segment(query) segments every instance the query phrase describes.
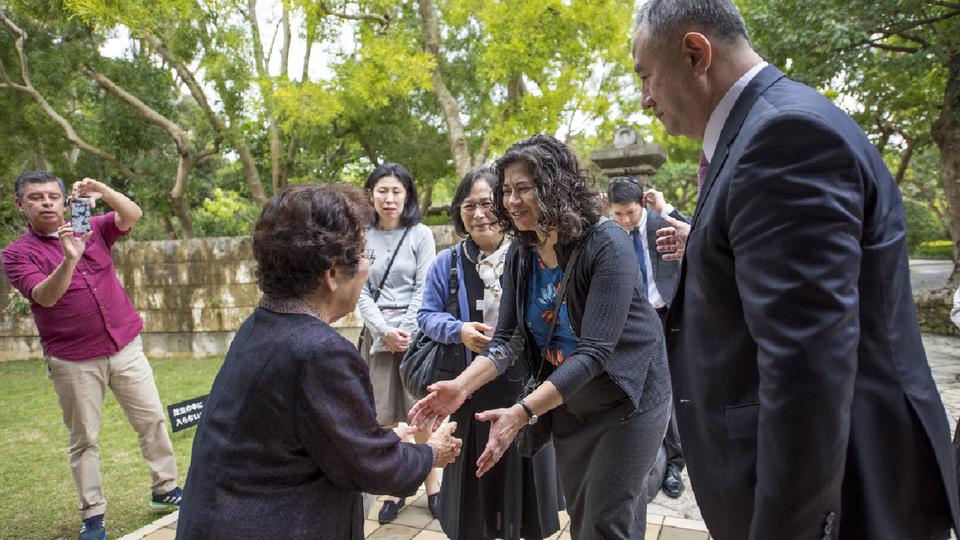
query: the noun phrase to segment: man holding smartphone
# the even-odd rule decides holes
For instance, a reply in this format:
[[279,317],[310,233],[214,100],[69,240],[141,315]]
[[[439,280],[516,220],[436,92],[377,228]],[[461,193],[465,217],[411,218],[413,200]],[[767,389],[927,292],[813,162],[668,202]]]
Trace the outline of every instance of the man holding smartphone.
[[151,509],[178,509],[182,493],[176,482],[177,470],[171,442],[166,430],[164,411],[154,381],[152,370],[143,352],[140,334],[144,325],[118,279],[110,247],[139,220],[143,212],[133,201],[97,180],[86,178],[72,185],[74,199],[87,199],[91,208],[100,199],[114,211],[89,219],[90,231],[76,235],[70,222],[64,222],[66,190],[63,180],[46,171],[23,172],[15,182],[15,205],[28,221],[28,231],[3,250],[2,265],[11,284],[29,300],[44,351],[48,374],[53,382],[69,434],[70,465],[80,497],[83,522],[79,540],[106,539],[103,517],[107,507],[100,481],[98,437],[101,405],[108,385],[139,436],[141,450],[152,477]]

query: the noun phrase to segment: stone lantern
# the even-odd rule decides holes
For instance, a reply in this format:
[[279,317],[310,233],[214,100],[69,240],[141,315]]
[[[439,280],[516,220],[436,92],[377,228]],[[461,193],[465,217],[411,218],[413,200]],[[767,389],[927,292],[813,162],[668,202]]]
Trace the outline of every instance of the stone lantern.
[[609,178],[617,176],[633,176],[644,186],[650,186],[652,177],[660,166],[666,161],[667,155],[666,151],[659,145],[640,142],[637,133],[631,126],[619,127],[614,136],[614,148],[597,150],[590,153],[590,158],[602,171]]

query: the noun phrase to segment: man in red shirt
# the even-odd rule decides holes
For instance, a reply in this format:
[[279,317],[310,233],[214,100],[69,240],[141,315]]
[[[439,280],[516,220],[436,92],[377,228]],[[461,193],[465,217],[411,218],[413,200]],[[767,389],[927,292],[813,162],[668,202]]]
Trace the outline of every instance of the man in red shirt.
[[100,425],[100,409],[108,385],[138,434],[142,453],[153,477],[150,506],[157,510],[178,508],[181,497],[173,449],[165,427],[165,417],[150,365],[144,355],[140,335],[143,324],[117,277],[110,246],[129,231],[143,213],[128,197],[89,177],[73,184],[73,198],[88,198],[92,206],[100,199],[114,211],[91,218],[91,230],[79,237],[64,219],[66,192],[63,180],[43,170],[21,174],[15,182],[16,207],[27,219],[28,231],[3,250],[2,263],[8,280],[25,298],[29,299],[46,359],[48,373],[57,394],[69,436],[70,465],[80,497],[83,522],[79,540],[98,540],[107,538],[103,521],[106,505],[100,480],[98,436]]

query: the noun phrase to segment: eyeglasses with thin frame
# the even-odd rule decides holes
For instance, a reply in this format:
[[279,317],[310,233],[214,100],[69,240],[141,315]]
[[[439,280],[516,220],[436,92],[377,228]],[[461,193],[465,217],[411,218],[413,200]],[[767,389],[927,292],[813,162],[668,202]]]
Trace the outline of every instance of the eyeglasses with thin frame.
[[470,203],[461,204],[460,209],[470,214],[474,213],[478,207],[485,212],[491,211],[493,206],[493,202],[489,200],[486,200],[478,204]]
[[371,248],[363,249],[362,257],[367,260],[370,265],[372,265],[376,259],[375,251]]

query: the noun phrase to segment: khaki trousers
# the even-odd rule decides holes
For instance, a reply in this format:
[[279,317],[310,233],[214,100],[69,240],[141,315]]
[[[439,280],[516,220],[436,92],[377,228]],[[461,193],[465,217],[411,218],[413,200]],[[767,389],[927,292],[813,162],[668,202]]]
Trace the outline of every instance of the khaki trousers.
[[176,487],[177,470],[171,442],[165,426],[165,415],[154,380],[152,369],[143,352],[140,336],[114,355],[83,361],[67,361],[51,357],[46,358],[48,374],[53,383],[62,410],[64,423],[69,432],[69,462],[80,497],[80,510],[83,518],[104,514],[106,507],[99,471],[99,449],[98,442],[101,408],[107,386],[110,387],[132,426],[138,434],[141,451],[150,471],[153,492],[164,493]]

